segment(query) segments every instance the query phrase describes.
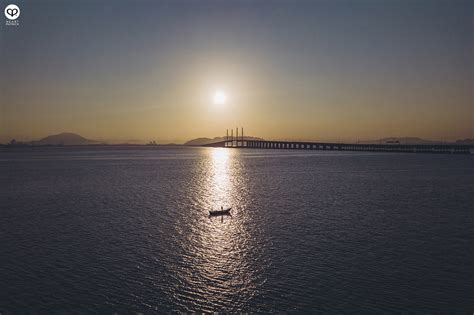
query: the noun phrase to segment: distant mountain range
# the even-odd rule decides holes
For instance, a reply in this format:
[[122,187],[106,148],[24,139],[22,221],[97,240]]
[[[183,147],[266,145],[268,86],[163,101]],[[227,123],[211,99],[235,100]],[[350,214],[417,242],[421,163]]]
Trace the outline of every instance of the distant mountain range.
[[[131,142],[122,142],[118,143],[110,142],[98,141],[85,138],[77,134],[68,132],[52,135],[51,135],[36,141],[22,142],[12,140],[8,142],[11,145],[87,145],[110,144],[126,145],[129,144],[139,144],[136,139]],[[447,142],[428,140],[415,137],[389,137],[376,140],[359,141],[359,143],[376,144],[444,144],[474,145],[474,139],[469,138],[457,140],[452,142]],[[203,137],[199,138],[193,139],[184,143],[185,146],[199,146],[217,142],[224,141],[227,137],[218,137],[210,138]],[[265,140],[257,137],[246,136],[245,135],[244,140]],[[167,145],[180,145],[178,144],[171,143]]]
[[32,144],[39,145],[82,145],[99,144],[102,142],[93,140],[87,139],[77,134],[65,132],[55,135],[51,135],[37,141],[32,141]]
[[454,142],[447,142],[432,140],[428,140],[415,137],[390,137],[384,138],[378,140],[360,141],[360,143],[381,144],[397,144],[397,143],[401,144],[422,145],[427,144],[425,145],[432,144],[446,144],[451,143],[462,145],[470,145],[474,144],[474,139],[469,139],[469,138],[461,140],[457,140]]
[[467,138],[462,140],[458,140],[454,143],[458,144],[465,145],[474,145],[474,139]]
[[415,137],[386,137],[388,138],[384,138],[376,140],[359,141],[360,143],[377,144],[386,144],[388,143],[392,144],[396,143],[403,144],[410,144],[414,145],[427,144],[440,144],[444,142],[438,141],[428,140]]

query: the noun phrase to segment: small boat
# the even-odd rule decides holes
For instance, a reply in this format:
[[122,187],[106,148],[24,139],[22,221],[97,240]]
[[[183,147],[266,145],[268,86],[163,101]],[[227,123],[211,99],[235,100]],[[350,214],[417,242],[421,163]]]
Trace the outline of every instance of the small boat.
[[229,215],[232,208],[230,207],[225,209],[221,207],[221,209],[219,210],[213,210],[209,211],[209,215],[212,216],[225,215]]

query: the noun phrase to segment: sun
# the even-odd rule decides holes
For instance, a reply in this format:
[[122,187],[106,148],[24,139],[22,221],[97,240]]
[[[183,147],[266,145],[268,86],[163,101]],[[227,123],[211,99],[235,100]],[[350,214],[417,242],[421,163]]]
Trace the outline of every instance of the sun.
[[216,105],[224,105],[227,101],[227,94],[222,90],[216,90],[213,95],[213,103]]

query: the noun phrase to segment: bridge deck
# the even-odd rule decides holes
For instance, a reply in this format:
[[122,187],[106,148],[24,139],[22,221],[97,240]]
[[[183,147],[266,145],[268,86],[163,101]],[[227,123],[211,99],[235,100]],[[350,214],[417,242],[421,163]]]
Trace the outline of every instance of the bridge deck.
[[474,146],[470,145],[440,144],[413,145],[409,144],[361,144],[339,143],[308,142],[294,141],[277,141],[255,140],[229,140],[203,145],[207,147],[220,147],[237,148],[260,149],[300,150],[324,150],[347,151],[391,152],[422,153],[467,154],[474,153]]

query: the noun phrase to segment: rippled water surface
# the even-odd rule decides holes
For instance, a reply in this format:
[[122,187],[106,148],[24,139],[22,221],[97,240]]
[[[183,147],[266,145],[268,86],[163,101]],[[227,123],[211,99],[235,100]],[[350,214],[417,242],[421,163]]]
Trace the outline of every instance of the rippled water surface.
[[[60,148],[19,148],[0,151],[0,280],[0,313],[28,311],[130,312],[207,311],[291,312],[311,311],[358,312],[472,312],[474,308],[473,251],[474,157],[449,155],[241,150],[210,148],[98,147]],[[209,218],[208,211],[222,206],[232,206],[231,216]]]

